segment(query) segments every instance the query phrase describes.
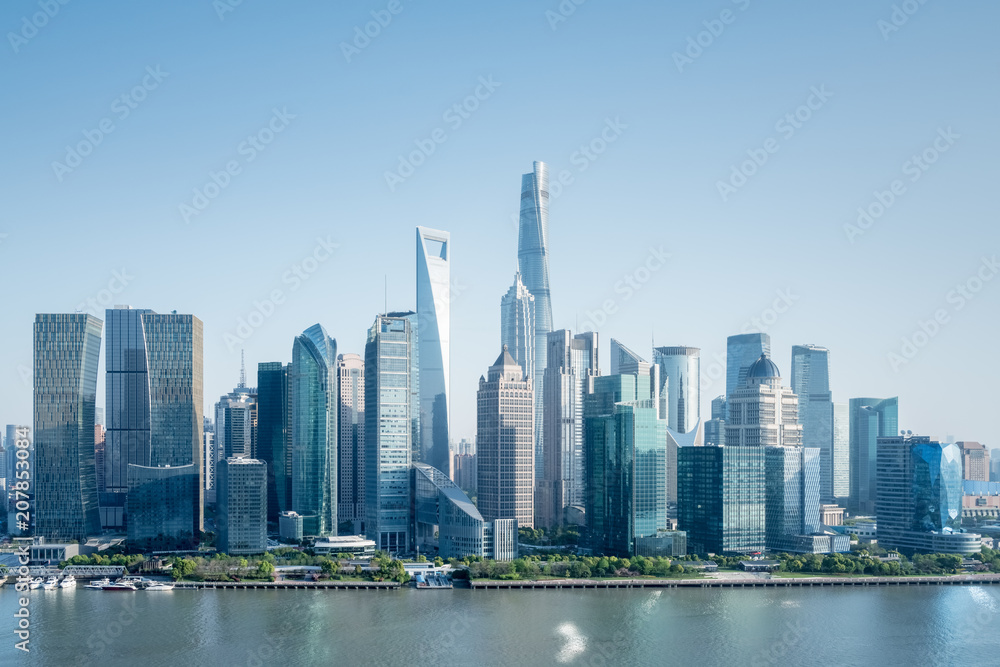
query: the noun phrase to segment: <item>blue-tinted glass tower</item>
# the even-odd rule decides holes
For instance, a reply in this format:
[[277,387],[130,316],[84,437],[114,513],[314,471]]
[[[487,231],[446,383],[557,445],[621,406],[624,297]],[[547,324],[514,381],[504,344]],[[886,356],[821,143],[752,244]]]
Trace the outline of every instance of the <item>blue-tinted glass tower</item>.
[[820,449],[820,467],[821,495],[824,502],[834,502],[833,408],[829,382],[829,351],[825,348],[812,345],[794,345],[792,349],[791,382],[792,391],[798,396],[798,420],[802,427],[802,446]]
[[849,399],[849,425],[850,491],[848,510],[855,514],[870,515],[874,514],[877,494],[877,438],[895,436],[898,432],[898,397],[884,399],[872,398],[861,398]]

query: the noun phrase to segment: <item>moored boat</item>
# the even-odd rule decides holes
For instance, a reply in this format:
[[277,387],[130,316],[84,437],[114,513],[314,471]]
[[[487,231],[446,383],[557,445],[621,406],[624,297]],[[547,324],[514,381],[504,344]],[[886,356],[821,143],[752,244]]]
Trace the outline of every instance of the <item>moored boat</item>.
[[96,590],[101,590],[107,585],[111,584],[110,580],[106,577],[99,580],[88,583],[84,588]]
[[72,575],[67,575],[60,581],[59,586],[61,588],[72,588],[76,587],[77,583],[76,578]]

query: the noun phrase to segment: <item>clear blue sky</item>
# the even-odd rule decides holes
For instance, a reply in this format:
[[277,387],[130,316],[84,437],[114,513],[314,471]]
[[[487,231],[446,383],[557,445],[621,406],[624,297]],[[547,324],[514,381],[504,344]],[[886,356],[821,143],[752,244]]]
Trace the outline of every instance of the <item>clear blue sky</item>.
[[[385,279],[390,310],[414,307],[415,225],[452,231],[455,290],[452,320],[453,434],[473,436],[476,382],[499,352],[499,302],[514,272],[520,177],[538,159],[574,178],[552,202],[550,213],[552,295],[556,327],[578,327],[609,299],[615,311],[600,329],[604,353],[611,336],[648,355],[650,342],[701,346],[705,370],[754,316],[767,319],[776,361],[787,378],[792,344],[813,343],[831,348],[834,398],[900,395],[902,428],[1000,445],[995,417],[1000,279],[976,284],[982,261],[1000,253],[996,176],[1000,7],[989,1],[916,3],[892,25],[893,1],[822,3],[750,0],[682,3],[586,1],[558,23],[559,1],[486,3],[401,1],[390,23],[348,60],[343,47],[390,2],[244,2],[219,15],[223,3],[68,2],[34,32],[23,23],[41,10],[36,2],[13,0],[0,8],[0,87],[3,91],[0,241],[4,325],[0,331],[0,422],[31,422],[31,392],[20,371],[31,367],[31,324],[35,312],[70,312],[88,299],[100,300],[118,270],[128,283],[110,302],[195,314],[205,322],[205,409],[238,380],[240,353],[224,339],[261,299],[280,289],[285,301],[244,342],[248,363],[290,359],[293,336],[319,321],[344,351],[362,352],[365,332],[382,305]],[[445,139],[405,181],[390,191],[384,174],[440,128]],[[240,172],[186,223],[179,209],[233,160]],[[845,228],[899,179],[894,202],[850,243]],[[103,123],[114,128],[70,172],[52,165]],[[299,285],[285,273],[312,254],[320,237],[339,247]],[[631,295],[621,282],[661,247],[672,257]],[[940,309],[943,323],[904,364],[889,360]],[[768,160],[724,199],[719,187],[749,152]],[[467,118],[446,113],[478,90],[481,78],[495,82]],[[587,159],[579,150],[601,136],[609,119],[620,124],[601,154]],[[273,121],[281,131],[260,151],[243,142],[271,124],[275,109],[286,116]],[[792,304],[774,319],[768,312],[782,289]],[[938,159],[924,170],[907,161],[927,150]],[[702,414],[725,380],[704,387]],[[972,278],[973,299],[948,294]],[[689,63],[677,59],[704,31]],[[797,111],[804,122],[777,122]]]

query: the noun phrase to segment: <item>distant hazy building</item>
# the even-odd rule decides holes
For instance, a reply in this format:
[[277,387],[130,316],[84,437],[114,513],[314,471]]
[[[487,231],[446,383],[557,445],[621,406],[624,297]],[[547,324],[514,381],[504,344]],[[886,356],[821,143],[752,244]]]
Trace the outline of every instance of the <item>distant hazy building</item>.
[[632,372],[593,378],[593,391],[587,398],[585,426],[586,460],[590,491],[587,495],[587,519],[591,545],[595,552],[625,557],[637,554],[637,540],[656,537],[668,531],[667,420],[658,418],[658,407],[653,397],[655,384],[648,365],[631,367]]
[[989,452],[985,446],[978,442],[972,441],[964,441],[956,443],[961,450],[963,463],[963,477],[965,480],[980,481],[989,481],[990,465],[990,456]]
[[278,523],[280,513],[292,509],[291,460],[292,456],[290,414],[291,410],[288,379],[289,365],[278,362],[263,362],[258,364],[257,381],[257,458],[266,464],[268,523]]
[[584,396],[589,393],[591,378],[599,374],[598,353],[598,333],[590,332],[575,335],[564,329],[548,334],[547,367],[545,371],[545,385],[547,392],[543,404],[547,414],[543,422],[546,430],[543,447],[544,472],[537,484],[535,504],[536,526],[551,528],[562,525],[566,520],[567,508],[583,508],[586,492],[583,445]]
[[849,403],[832,403],[832,410],[833,437],[832,456],[833,500],[840,505],[846,508],[850,495],[851,474],[850,443],[850,416]]
[[695,429],[701,420],[700,409],[701,400],[700,385],[701,372],[700,367],[700,349],[692,347],[674,346],[672,347],[656,347],[653,351],[653,363],[659,367],[660,399],[666,406],[666,415],[660,415],[667,419],[669,428],[683,434]]
[[451,456],[449,447],[450,437],[450,370],[451,246],[450,232],[418,227],[416,233],[417,247],[416,296],[420,335],[418,340],[419,358],[421,420],[421,461],[436,468],[450,477]]
[[763,353],[756,362],[750,366],[744,375],[743,386],[733,390],[727,398],[726,446],[801,446],[801,426],[798,421],[798,398],[790,389],[781,385],[780,373],[777,366]]
[[106,435],[104,426],[100,424],[95,424],[94,430],[95,446],[95,463],[96,481],[98,496],[99,501],[105,489],[105,457]]
[[727,412],[725,396],[718,396],[711,401],[711,419],[705,422],[704,431],[704,441],[706,445],[725,445],[725,419]]
[[535,367],[535,348],[534,319],[535,299],[521,280],[521,274],[516,271],[513,283],[501,300],[501,346],[505,345],[517,363],[521,366],[525,377],[534,377]]
[[456,453],[454,456],[453,475],[455,483],[465,492],[475,494],[477,489],[477,454],[464,454]]
[[359,354],[340,354],[338,358],[339,387],[338,444],[339,465],[338,470],[338,521],[362,522],[364,518],[364,498],[365,494],[364,457],[365,405],[364,362]]
[[877,438],[877,539],[880,547],[913,552],[972,554],[981,551],[981,535],[961,531],[963,486],[961,451],[957,445],[935,442],[924,436],[894,436]]
[[534,423],[534,386],[531,378],[524,378],[521,369],[505,347],[494,364],[489,368],[487,376],[480,378],[477,396],[477,477],[478,508],[487,522],[499,519],[516,519],[520,527],[534,527],[534,458],[532,448],[532,427]]
[[463,558],[467,556],[477,556],[481,558],[495,558],[496,523],[500,525],[500,532],[513,527],[513,539],[516,546],[517,522],[486,521],[465,493],[450,479],[437,469],[422,463],[413,463],[414,525],[415,548],[420,552],[436,549],[441,558]]
[[735,390],[744,386],[747,373],[749,369],[762,355],[771,356],[770,337],[767,333],[749,333],[729,336],[727,340],[726,398]]
[[237,456],[251,457],[253,453],[253,414],[256,410],[256,401],[248,391],[239,393],[235,392],[225,395],[215,404],[216,464],[227,458]]
[[102,321],[87,314],[40,314],[35,317],[33,336],[34,350],[33,381],[35,467],[33,485],[35,493],[35,535],[54,541],[67,540],[82,541],[101,532],[94,459],[94,429],[97,378],[102,328]]
[[766,546],[770,551],[799,552],[801,539],[820,531],[820,498],[821,454],[819,448],[803,447],[766,447],[765,458],[765,473],[766,495],[765,505],[766,523]]
[[267,480],[266,465],[263,461],[242,457],[231,457],[222,461],[219,469],[218,508],[217,512],[218,534],[216,544],[218,551],[231,555],[260,554],[265,552],[267,547]]
[[292,509],[303,516],[304,530],[307,536],[337,535],[337,449],[338,381],[336,341],[330,337],[321,325],[315,324],[295,339],[293,346],[293,359],[289,375],[289,388],[291,400],[292,484]]
[[894,397],[889,399],[867,398],[850,399],[849,408],[849,426],[850,490],[847,509],[853,514],[874,515],[877,493],[877,438],[895,436],[898,432],[898,399]]
[[548,167],[544,162],[534,161],[532,173],[523,174],[521,183],[518,243],[518,269],[525,285],[534,299],[535,370],[533,380],[535,396],[535,475],[540,480],[544,471],[543,452],[544,430],[544,372],[547,366],[547,336],[553,329],[553,320],[550,291],[548,258],[549,252],[548,211],[550,195],[548,187]]
[[303,520],[302,516],[293,511],[283,511],[279,513],[279,536],[281,540],[298,542],[304,538]]
[[806,447],[820,448],[820,492],[824,502],[834,501],[834,468],[833,445],[834,433],[832,396],[829,381],[829,349],[814,345],[794,345],[792,349],[791,388],[798,398],[798,419],[802,427],[802,444]]
[[214,432],[210,431],[203,431],[203,487],[204,501],[206,505],[214,505],[216,501],[216,470],[215,451]]
[[365,351],[365,531],[368,538],[374,540],[380,550],[392,553],[404,552],[409,548],[411,527],[411,481],[410,476],[411,454],[410,384],[411,338],[410,320],[404,317],[378,316],[369,331]]
[[685,447],[678,450],[678,528],[687,532],[688,553],[744,554],[764,551],[766,544],[766,476],[765,459],[767,448],[758,446],[727,446]]

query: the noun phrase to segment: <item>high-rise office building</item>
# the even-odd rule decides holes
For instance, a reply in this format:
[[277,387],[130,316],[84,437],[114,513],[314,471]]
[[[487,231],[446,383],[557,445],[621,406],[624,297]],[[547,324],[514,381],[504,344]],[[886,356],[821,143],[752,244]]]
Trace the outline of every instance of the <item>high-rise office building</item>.
[[733,390],[727,398],[727,416],[725,441],[727,446],[798,446],[802,444],[801,426],[798,421],[798,398],[790,388],[782,387],[780,373],[777,366],[763,353],[756,362],[750,366],[744,376],[744,385]]
[[520,527],[534,527],[534,499],[535,477],[533,468],[532,431],[534,420],[534,389],[532,379],[524,377],[520,366],[505,347],[494,364],[489,368],[487,376],[480,378],[477,396],[477,466],[478,508],[487,521],[499,519],[516,519]]
[[553,321],[549,282],[548,256],[549,252],[548,211],[550,194],[548,188],[548,167],[544,162],[534,161],[532,172],[522,175],[518,244],[518,269],[525,285],[534,299],[535,371],[533,381],[535,396],[535,475],[540,480],[544,471],[543,451],[544,431],[544,372],[547,366],[547,336],[553,327]]
[[35,317],[33,335],[34,351],[33,390],[35,464],[34,469],[35,513],[35,535],[52,540],[83,540],[101,532],[94,458],[94,429],[97,377],[103,321],[86,314],[40,314]]
[[258,364],[257,381],[257,458],[266,464],[268,523],[278,524],[280,511],[292,511],[291,461],[292,455],[290,417],[290,400],[288,380],[289,365],[278,362],[262,362]]
[[810,548],[804,549],[799,545],[812,534],[820,531],[820,483],[821,461],[819,448],[806,447],[767,446],[765,453],[765,485],[766,545],[769,550],[787,552],[814,551]]
[[506,346],[514,359],[522,368],[525,377],[534,377],[535,369],[535,338],[534,333],[535,299],[523,282],[520,273],[515,272],[514,282],[501,300],[501,345]]
[[338,395],[337,344],[320,324],[315,324],[294,340],[292,354],[293,358],[289,373],[289,387],[292,409],[290,418],[292,451],[292,509],[303,517],[303,528],[307,536],[337,536],[337,440]]
[[725,420],[727,412],[725,396],[720,395],[711,401],[711,419],[705,422],[704,433],[704,441],[706,445],[725,445]]
[[[146,461],[128,464],[128,494],[125,516],[129,544],[138,548],[189,549],[197,546],[203,526],[203,397],[203,323],[193,315],[146,313],[141,316],[145,342],[147,374],[149,385],[149,456]],[[132,508],[136,509],[136,517],[131,516]]]
[[106,433],[103,425],[99,424],[95,424],[94,430],[95,446],[95,463],[96,481],[99,501],[105,490],[105,457]]
[[420,348],[419,353],[421,440],[421,460],[451,477],[450,431],[450,370],[451,248],[450,233],[417,226],[417,265],[416,296],[420,335],[417,343]]
[[747,373],[749,369],[762,355],[771,356],[770,337],[767,333],[749,333],[729,336],[727,340],[726,396],[727,397],[735,390],[744,386]]
[[206,505],[214,505],[216,501],[216,470],[215,451],[214,432],[210,431],[203,431],[203,473],[204,481],[203,492]]
[[544,435],[544,474],[537,484],[535,504],[536,526],[551,528],[567,523],[569,508],[577,508],[573,516],[582,515],[587,490],[584,466],[584,436],[583,432],[584,398],[590,391],[591,378],[599,374],[598,333],[590,332],[575,335],[564,329],[552,332],[548,335],[547,366],[545,373],[546,394],[543,405],[547,413],[543,421],[546,431]]
[[852,514],[869,515],[874,514],[877,495],[877,438],[895,436],[898,432],[898,397],[884,399],[872,398],[861,398],[849,399],[849,457],[850,485],[848,509]]
[[364,518],[365,480],[364,468],[365,394],[364,362],[360,355],[350,353],[338,355],[339,393],[339,405],[338,426],[339,430],[338,449],[339,460],[338,473],[338,521],[362,522]]
[[673,346],[671,347],[656,347],[653,351],[653,363],[659,367],[660,385],[660,400],[666,404],[666,414],[662,416],[667,419],[669,428],[682,434],[696,429],[701,419],[700,412],[701,397],[700,388],[700,348]]
[[454,481],[463,491],[475,495],[477,488],[477,454],[468,454],[456,453],[454,456],[453,471]]
[[802,444],[806,447],[820,448],[820,488],[823,502],[835,502],[834,485],[833,444],[834,433],[832,396],[829,383],[829,351],[825,348],[813,345],[794,345],[792,349],[791,388],[798,398],[798,420],[802,427]]
[[410,507],[411,503],[411,422],[410,418],[411,340],[410,320],[405,317],[381,316],[376,318],[368,333],[365,352],[365,532],[369,539],[375,541],[378,549],[391,553],[403,552],[409,548],[411,531]]
[[245,457],[229,457],[220,462],[218,478],[218,502],[217,519],[218,525],[217,550],[230,555],[264,554],[267,547],[267,502],[268,498],[266,464],[262,461]]
[[586,419],[586,456],[589,487],[586,506],[589,541],[595,552],[625,557],[636,555],[640,539],[660,536],[670,528],[667,514],[668,502],[667,419],[659,419],[659,409],[653,398],[655,385],[648,366],[644,369],[637,366],[631,372],[593,378],[593,392],[587,396]]
[[846,506],[849,500],[851,479],[850,456],[850,412],[848,403],[832,403],[832,410],[833,437],[832,456],[833,500],[839,505]]
[[411,453],[411,461],[419,461],[424,450],[422,445],[423,433],[421,414],[420,365],[420,350],[419,315],[414,311],[395,311],[386,313],[385,317],[406,319],[409,323],[410,348],[409,377],[409,407],[411,435],[410,439]]
[[963,468],[963,479],[977,481],[989,481],[990,465],[990,456],[989,452],[985,446],[978,442],[972,441],[956,442],[962,454]]
[[687,532],[689,553],[745,554],[764,551],[766,543],[766,476],[765,459],[767,448],[759,446],[727,446],[685,447],[678,450],[678,528]]
[[244,456],[250,459],[253,455],[254,433],[253,424],[256,413],[256,397],[252,397],[249,392],[234,392],[221,397],[215,405],[215,425],[216,465],[224,459],[237,456]]
[[977,534],[962,532],[962,455],[958,445],[936,442],[925,436],[903,435],[877,438],[877,537],[880,548],[899,549],[910,554],[914,552],[973,554],[981,551],[981,537]]
[[106,403],[107,430],[105,444],[104,490],[99,499],[102,526],[107,530],[121,531],[125,529],[125,510],[128,487],[128,464],[148,465],[150,454],[150,408],[146,342],[146,337],[142,316],[152,310],[118,306],[106,311]]

